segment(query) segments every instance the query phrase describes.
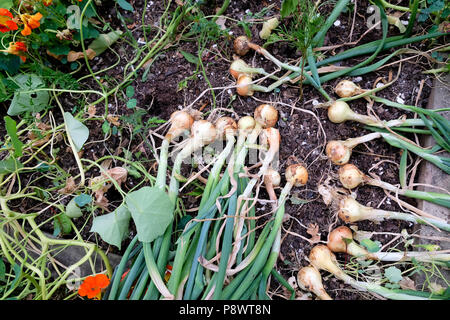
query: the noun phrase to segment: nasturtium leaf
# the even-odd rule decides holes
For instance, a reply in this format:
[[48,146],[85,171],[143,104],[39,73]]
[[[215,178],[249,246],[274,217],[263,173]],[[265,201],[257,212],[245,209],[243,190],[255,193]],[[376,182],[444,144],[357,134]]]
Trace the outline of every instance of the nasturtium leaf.
[[82,123],[78,120],[73,117],[71,113],[65,112],[64,114],[64,118],[66,122],[67,126],[68,133],[70,136],[76,148],[76,152],[80,151],[84,144],[87,140],[89,135],[89,129]]
[[143,242],[151,242],[159,236],[163,234],[173,218],[173,204],[169,197],[164,191],[154,187],[142,187],[141,189],[132,192],[126,195],[125,200],[127,206],[135,223],[139,240]]
[[49,100],[49,94],[47,90],[39,91],[33,91],[33,90],[42,88],[46,87],[43,81],[37,74],[20,74],[14,77],[14,81],[19,87],[15,92],[13,99],[11,103],[7,112],[8,115],[12,116],[20,114],[23,112],[29,111],[35,113],[39,112],[43,110],[48,106]]
[[385,276],[390,282],[395,283],[399,282],[402,278],[401,272],[397,267],[393,266],[392,266],[388,268],[387,268],[384,273]]
[[56,215],[53,220],[54,228],[53,236],[57,236],[61,233],[62,234],[69,234],[72,230],[71,220],[66,214],[63,213]]
[[0,174],[5,174],[14,172],[18,169],[23,167],[22,163],[16,159],[12,157],[9,158],[4,160],[0,160]]
[[70,218],[78,218],[82,216],[82,212],[80,208],[76,203],[75,200],[75,198],[72,198],[67,205],[65,214]]
[[99,234],[102,240],[121,249],[121,244],[123,240],[127,237],[129,230],[129,224],[131,217],[131,213],[123,203],[117,209],[110,213],[103,215],[94,217],[91,228],[90,232],[95,232]]
[[74,198],[75,203],[81,208],[88,204],[92,202],[92,198],[90,195],[83,193]]
[[10,137],[14,150],[14,157],[18,157],[22,156],[22,151],[23,145],[22,141],[18,138],[17,133],[16,121],[11,118],[12,117],[6,116],[4,118],[5,122],[5,126],[8,134]]
[[369,252],[375,252],[379,251],[381,247],[380,242],[376,241],[373,241],[367,238],[366,239],[362,239],[360,242],[360,244],[364,246]]

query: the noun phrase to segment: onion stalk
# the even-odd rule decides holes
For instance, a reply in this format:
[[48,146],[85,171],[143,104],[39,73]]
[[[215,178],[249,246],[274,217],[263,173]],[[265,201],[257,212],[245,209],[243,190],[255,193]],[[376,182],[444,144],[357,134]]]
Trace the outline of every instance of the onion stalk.
[[408,213],[382,210],[362,205],[350,196],[345,196],[339,202],[339,208],[338,215],[345,223],[354,223],[360,221],[367,220],[377,222],[385,220],[399,220],[406,221],[418,224],[429,224],[448,232],[450,231],[450,225],[444,221],[427,217],[419,217]]
[[320,273],[315,267],[311,266],[307,266],[300,269],[297,275],[297,282],[299,286],[302,290],[309,291],[313,292],[320,300],[333,300],[328,294],[325,290],[322,283],[322,278]]
[[339,179],[343,186],[348,189],[352,189],[362,184],[366,184],[379,187],[397,194],[412,198],[420,199],[450,208],[450,195],[446,194],[428,191],[422,191],[402,189],[383,181],[369,177],[363,173],[353,164],[347,164],[338,169]]
[[339,165],[345,165],[350,159],[352,153],[352,149],[358,145],[375,139],[381,137],[381,133],[375,132],[359,137],[355,138],[351,138],[344,140],[333,140],[328,142],[326,146],[326,152],[327,156],[334,164]]
[[332,274],[337,278],[341,280],[345,283],[361,291],[366,291],[378,294],[388,299],[399,300],[426,300],[426,298],[407,294],[388,289],[378,284],[369,282],[357,281],[343,271],[337,261],[336,257],[330,249],[325,245],[317,245],[310,251],[309,258],[311,264],[319,270],[323,270]]
[[413,259],[423,262],[446,262],[450,261],[450,255],[447,250],[443,252],[435,251],[427,251],[419,252],[415,251],[397,252],[370,252],[354,241],[352,232],[347,226],[343,226],[336,228],[329,233],[327,245],[332,252],[339,253],[346,253],[355,257],[388,262],[409,261]]

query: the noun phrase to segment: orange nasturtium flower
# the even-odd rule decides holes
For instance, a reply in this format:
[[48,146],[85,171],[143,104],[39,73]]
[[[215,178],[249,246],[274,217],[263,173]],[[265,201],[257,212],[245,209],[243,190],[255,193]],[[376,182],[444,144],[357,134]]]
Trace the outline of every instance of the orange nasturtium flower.
[[101,297],[101,291],[109,285],[110,279],[106,275],[102,274],[98,274],[94,276],[88,276],[83,282],[80,286],[77,293],[81,296],[86,296],[90,299],[95,299],[99,300]]
[[169,281],[172,271],[172,266],[170,265],[166,265],[166,270],[164,275],[164,279],[166,283]]
[[20,32],[23,36],[27,36],[31,34],[31,30],[39,27],[41,18],[43,17],[41,13],[37,13],[33,15],[27,14],[22,14],[21,13],[20,18],[24,25],[24,29]]
[[12,13],[8,10],[4,8],[0,8],[0,32],[4,33],[13,30],[17,30],[18,28],[17,24],[13,21],[13,17]]
[[25,43],[23,42],[10,42],[9,45],[8,49],[4,50],[0,50],[2,52],[7,52],[7,53],[19,56],[22,60],[24,62],[26,61],[26,57],[23,53],[27,52],[27,47]]

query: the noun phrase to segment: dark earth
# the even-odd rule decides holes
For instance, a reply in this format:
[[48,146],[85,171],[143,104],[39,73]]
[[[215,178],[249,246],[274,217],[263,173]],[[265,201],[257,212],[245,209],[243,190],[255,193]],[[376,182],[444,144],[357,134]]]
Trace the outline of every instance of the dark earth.
[[[325,242],[330,229],[343,224],[335,215],[333,208],[326,206],[316,188],[330,176],[336,178],[338,166],[331,164],[324,152],[326,141],[360,136],[371,132],[353,121],[335,125],[328,120],[326,110],[313,107],[316,102],[324,102],[324,98],[312,87],[304,86],[301,100],[298,84],[288,84],[271,93],[255,93],[253,97],[245,98],[236,95],[235,89],[215,90],[216,107],[229,110],[218,114],[243,116],[253,114],[253,109],[264,101],[270,102],[278,109],[280,117],[277,125],[282,137],[280,153],[280,174],[295,159],[305,164],[310,176],[306,186],[294,189],[295,198],[305,200],[303,204],[295,204],[288,200],[285,211],[290,217],[283,225],[282,241],[281,252],[276,269],[287,279],[296,275],[300,267],[308,265],[307,256],[313,245],[300,237],[311,238],[306,229],[311,223],[319,226],[320,241]],[[139,71],[136,79],[130,83],[134,88],[138,108],[144,110],[143,122],[153,117],[167,120],[172,112],[190,104],[209,86],[202,75],[189,80],[186,88],[179,90],[179,83],[192,75],[196,66],[186,61],[180,50],[197,55],[198,45],[196,41],[180,41],[177,46],[171,46],[154,60],[146,81],[142,81],[143,72]],[[394,102],[400,93],[405,104],[426,107],[432,84],[432,77],[421,72],[430,66],[425,58],[417,57],[387,67],[358,78],[344,78],[355,81],[361,88],[373,88],[378,78],[389,81],[389,77],[395,78],[401,65],[401,71],[396,82],[377,94]],[[82,157],[93,160],[109,154],[124,156],[122,147],[133,152],[142,151],[140,161],[153,176],[157,169],[150,139],[144,140],[141,135],[130,136],[130,131],[124,123],[121,135],[111,135],[105,142],[101,126],[104,121],[85,121],[91,132]],[[371,172],[379,176],[381,180],[398,185],[400,150],[392,147],[380,138],[354,148],[351,161],[366,173]],[[226,20],[225,25],[231,31],[229,36],[222,36],[217,42],[207,42],[203,62],[209,83],[212,88],[231,86],[235,82],[227,70],[233,58],[232,42],[235,36],[245,33],[233,20]],[[368,30],[366,25],[368,1],[359,0],[354,22],[352,13],[343,14],[339,17],[340,25],[331,27],[326,36],[324,46],[338,45],[359,39]],[[280,1],[244,1],[232,1],[224,14],[231,19],[241,20],[249,12],[256,13],[271,5],[264,17],[279,15]],[[363,222],[357,224],[358,230],[380,232],[371,238],[386,244],[404,229],[409,233],[415,231],[412,224],[393,220],[379,223]],[[383,190],[375,187],[361,186],[356,191],[358,201],[363,204],[388,210],[401,211],[397,203],[387,198]],[[334,278],[324,276],[324,286],[332,298],[339,300],[374,299],[372,295],[357,292]],[[134,50],[126,41],[119,41],[112,47],[122,56],[118,66],[105,72],[105,78],[111,79],[110,83],[119,83],[123,78],[123,67],[136,55]],[[74,221],[86,240],[95,241],[108,252],[121,254],[129,241],[124,242],[121,250],[105,243],[90,231],[92,215],[85,213],[85,219],[78,219]],[[301,54],[286,43],[280,42],[267,46],[267,50],[283,62],[298,59]],[[119,92],[118,96],[110,98],[109,113],[119,117],[133,114],[134,110],[127,108],[125,96]],[[99,12],[111,25],[123,30],[123,26],[111,1],[104,1]],[[155,25],[165,8],[162,1],[149,1],[144,21],[148,25]],[[396,119],[407,113],[400,110],[375,103],[373,109],[379,118],[386,120]],[[119,11],[129,25],[142,21],[143,1],[132,1],[134,12]],[[118,56],[107,51],[90,62],[94,71],[101,70],[116,62]],[[269,72],[275,71],[275,65],[252,51],[242,58],[249,64],[264,68]],[[72,152],[60,153],[59,165],[71,175],[79,174]],[[214,99],[209,90],[191,108],[203,111],[206,119],[213,108]],[[180,193],[187,209],[194,208],[199,204],[199,198],[187,194],[195,189],[191,184]],[[41,210],[39,203],[12,201],[10,207],[23,212]],[[274,299],[286,299],[290,295],[272,278],[271,289]],[[120,194],[112,187],[106,195],[109,201],[109,210],[113,210],[121,201]],[[352,110],[367,115],[367,102],[363,99],[351,101]],[[50,221],[43,226],[49,233],[53,233],[52,212],[46,211],[39,216],[39,221]],[[359,44],[379,39],[382,31],[375,29],[365,35]],[[216,7],[220,7],[222,1],[208,1],[209,5],[202,8],[205,14],[213,14]],[[264,44],[258,35],[261,24],[252,24],[250,29],[255,43]],[[337,98],[332,90],[341,78],[324,83],[323,87],[331,96]],[[61,99],[67,111],[74,105],[74,98],[63,94]],[[135,186],[137,180],[130,175],[122,187],[124,191]],[[331,2],[320,7],[320,13],[326,17],[334,6]],[[335,54],[353,46],[346,45],[338,48],[322,52],[327,56]],[[409,46],[418,50],[428,50],[429,40]],[[96,88],[96,82],[89,78],[80,83],[81,87]],[[129,29],[135,39],[142,38],[142,30],[138,28]],[[98,169],[94,168],[86,172],[86,179],[99,175]],[[427,25],[415,25],[414,34],[424,33]],[[337,254],[338,259],[345,265],[351,258],[343,254]],[[191,166],[184,166],[183,175],[187,177],[194,171]],[[388,36],[399,34],[398,29],[390,24]],[[400,238],[389,245],[401,249],[403,244]],[[366,57],[362,57],[344,62],[349,65],[354,65]],[[258,204],[260,214],[269,209],[263,204]],[[101,115],[103,104],[97,105],[97,116]],[[410,170],[416,158],[410,157],[408,164]],[[158,148],[161,140],[154,136],[154,144]],[[61,115],[55,108],[54,112],[57,122]],[[62,140],[58,145],[63,150],[67,147]],[[400,198],[414,205],[414,201],[407,198]],[[53,182],[47,179],[48,186],[53,186]],[[419,85],[422,81],[424,87],[419,91]],[[96,210],[95,214],[102,214],[102,210]],[[389,62],[399,61],[398,56]],[[408,5],[407,0],[398,3]],[[310,110],[315,116],[302,110]],[[263,191],[260,197],[268,197]],[[113,166],[121,166],[120,161]],[[352,24],[353,32],[350,40]]]

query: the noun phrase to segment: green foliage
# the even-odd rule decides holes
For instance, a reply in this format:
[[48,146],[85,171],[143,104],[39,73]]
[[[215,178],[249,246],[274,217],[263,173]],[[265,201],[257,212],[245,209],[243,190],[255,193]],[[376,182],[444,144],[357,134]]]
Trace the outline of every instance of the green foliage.
[[78,218],[82,216],[82,212],[80,208],[75,201],[75,198],[72,198],[67,205],[66,208],[65,214],[70,218]]
[[43,80],[37,74],[19,74],[12,79],[19,88],[15,91],[14,96],[8,109],[7,114],[11,116],[18,115],[24,112],[31,112],[36,113],[41,111],[48,107],[49,98],[49,94],[46,90],[36,91],[36,89],[40,89],[45,87]]
[[71,137],[74,144],[77,152],[80,151],[84,144],[88,138],[89,134],[89,129],[82,123],[78,120],[73,117],[70,113],[66,112],[64,114],[64,118],[66,123],[68,132],[67,133]]
[[110,213],[99,216],[94,217],[90,231],[98,233],[102,239],[104,241],[119,248],[120,250],[122,241],[126,238],[129,232],[129,224],[131,217],[131,213],[123,203],[117,209]]
[[4,160],[0,160],[0,174],[5,174],[14,172],[18,169],[22,168],[23,166],[21,162],[16,159],[12,157],[9,158]]
[[381,247],[381,243],[378,241],[373,241],[367,238],[360,240],[360,244],[366,248],[369,252],[377,252],[379,251]]
[[125,198],[125,202],[127,207],[130,212],[136,227],[139,240],[143,242],[150,242],[162,235],[173,218],[172,209],[173,204],[166,192],[156,187],[144,187],[138,190],[128,193]]
[[20,141],[17,135],[16,121],[9,117],[10,116],[5,116],[4,118],[5,122],[5,126],[8,134],[10,136],[12,145],[13,145],[14,151],[14,157],[18,157],[22,156],[22,151],[23,145],[22,141]]
[[281,13],[282,17],[292,16],[292,20],[288,25],[281,23],[271,35],[267,41],[268,43],[272,43],[280,41],[286,41],[290,46],[294,47],[300,51],[306,56],[306,51],[309,46],[311,46],[313,38],[320,29],[324,22],[324,18],[318,13],[317,8],[312,1],[284,0],[282,4],[282,9]]
[[449,17],[450,13],[450,3],[443,0],[428,0],[426,1],[428,5],[428,6],[424,8],[422,8],[418,17],[418,21],[420,22],[424,22],[428,20],[433,15],[437,17],[437,21],[433,21],[439,23],[439,21],[445,20]]
[[394,266],[388,267],[390,268],[385,269],[384,274],[387,279],[391,282],[393,283],[397,283],[402,279],[402,275],[400,270],[396,267]]

